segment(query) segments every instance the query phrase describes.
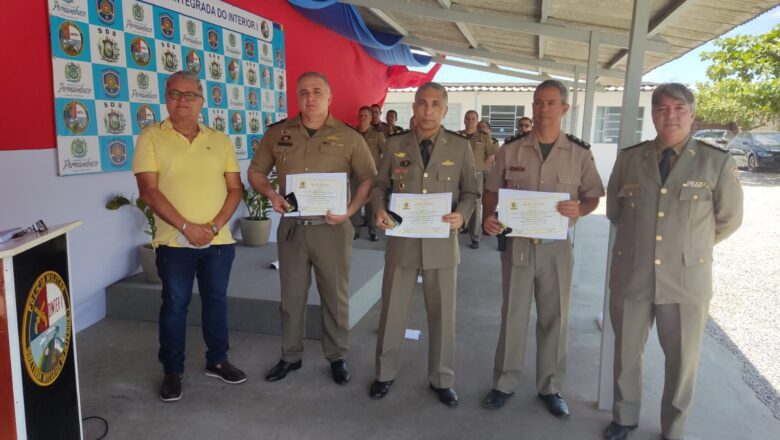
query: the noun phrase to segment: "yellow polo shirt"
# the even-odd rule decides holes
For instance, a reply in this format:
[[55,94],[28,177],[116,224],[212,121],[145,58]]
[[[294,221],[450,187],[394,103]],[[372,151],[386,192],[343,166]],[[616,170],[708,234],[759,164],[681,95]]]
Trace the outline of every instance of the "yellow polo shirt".
[[[170,121],[167,119],[160,123],[149,126],[142,131],[136,143],[132,167],[134,173],[153,172],[158,173],[158,187],[176,209],[188,222],[201,224],[211,222],[223,207],[227,195],[225,173],[240,173],[237,160],[231,141],[225,134],[201,124],[199,133],[191,144],[182,134],[174,130]],[[153,246],[165,245],[173,247],[185,247],[188,242],[178,230],[182,225],[171,225],[155,215],[157,231]],[[210,244],[230,244],[235,242],[228,228],[224,226]]]

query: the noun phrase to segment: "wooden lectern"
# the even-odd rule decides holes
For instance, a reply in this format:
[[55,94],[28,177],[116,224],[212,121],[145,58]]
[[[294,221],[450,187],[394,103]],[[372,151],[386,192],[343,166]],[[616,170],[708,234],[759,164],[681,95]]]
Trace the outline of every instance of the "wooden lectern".
[[56,226],[43,233],[31,232],[22,237],[0,244],[0,439],[62,439],[82,439],[81,415],[77,372],[75,333],[73,329],[72,300],[69,279],[68,232],[81,225],[81,221]]

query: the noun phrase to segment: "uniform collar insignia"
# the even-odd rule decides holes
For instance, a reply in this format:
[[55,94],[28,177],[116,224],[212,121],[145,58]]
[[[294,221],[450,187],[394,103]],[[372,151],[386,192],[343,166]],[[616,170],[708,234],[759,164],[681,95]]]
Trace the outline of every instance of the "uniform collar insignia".
[[444,166],[453,166],[455,163],[449,160],[445,160],[442,164]]

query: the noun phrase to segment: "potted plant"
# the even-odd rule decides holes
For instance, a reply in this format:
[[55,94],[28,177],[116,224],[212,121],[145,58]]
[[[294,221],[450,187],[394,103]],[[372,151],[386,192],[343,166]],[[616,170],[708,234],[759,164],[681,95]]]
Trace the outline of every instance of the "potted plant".
[[[136,207],[145,217],[147,221],[147,227],[144,232],[151,236],[152,240],[155,238],[157,230],[153,213],[150,207],[140,199],[129,200],[121,194],[117,194],[106,203],[105,207],[110,210],[117,210],[122,207],[128,205]],[[154,249],[150,242],[140,246],[141,264],[146,280],[151,283],[162,283],[157,272]]]
[[246,246],[261,246],[268,243],[271,229],[271,221],[269,217],[272,206],[270,200],[258,193],[250,187],[244,186],[242,198],[249,211],[249,215],[239,220],[242,237],[242,243]]

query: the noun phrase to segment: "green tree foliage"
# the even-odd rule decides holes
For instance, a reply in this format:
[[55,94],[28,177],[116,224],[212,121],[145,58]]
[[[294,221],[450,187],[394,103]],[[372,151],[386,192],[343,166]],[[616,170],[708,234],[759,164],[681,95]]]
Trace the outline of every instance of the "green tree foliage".
[[719,49],[701,53],[701,59],[714,62],[707,70],[708,82],[697,84],[697,115],[705,121],[723,123],[736,122],[743,131],[780,120],[780,24],[767,33],[755,36],[743,35],[716,39],[715,44]]

